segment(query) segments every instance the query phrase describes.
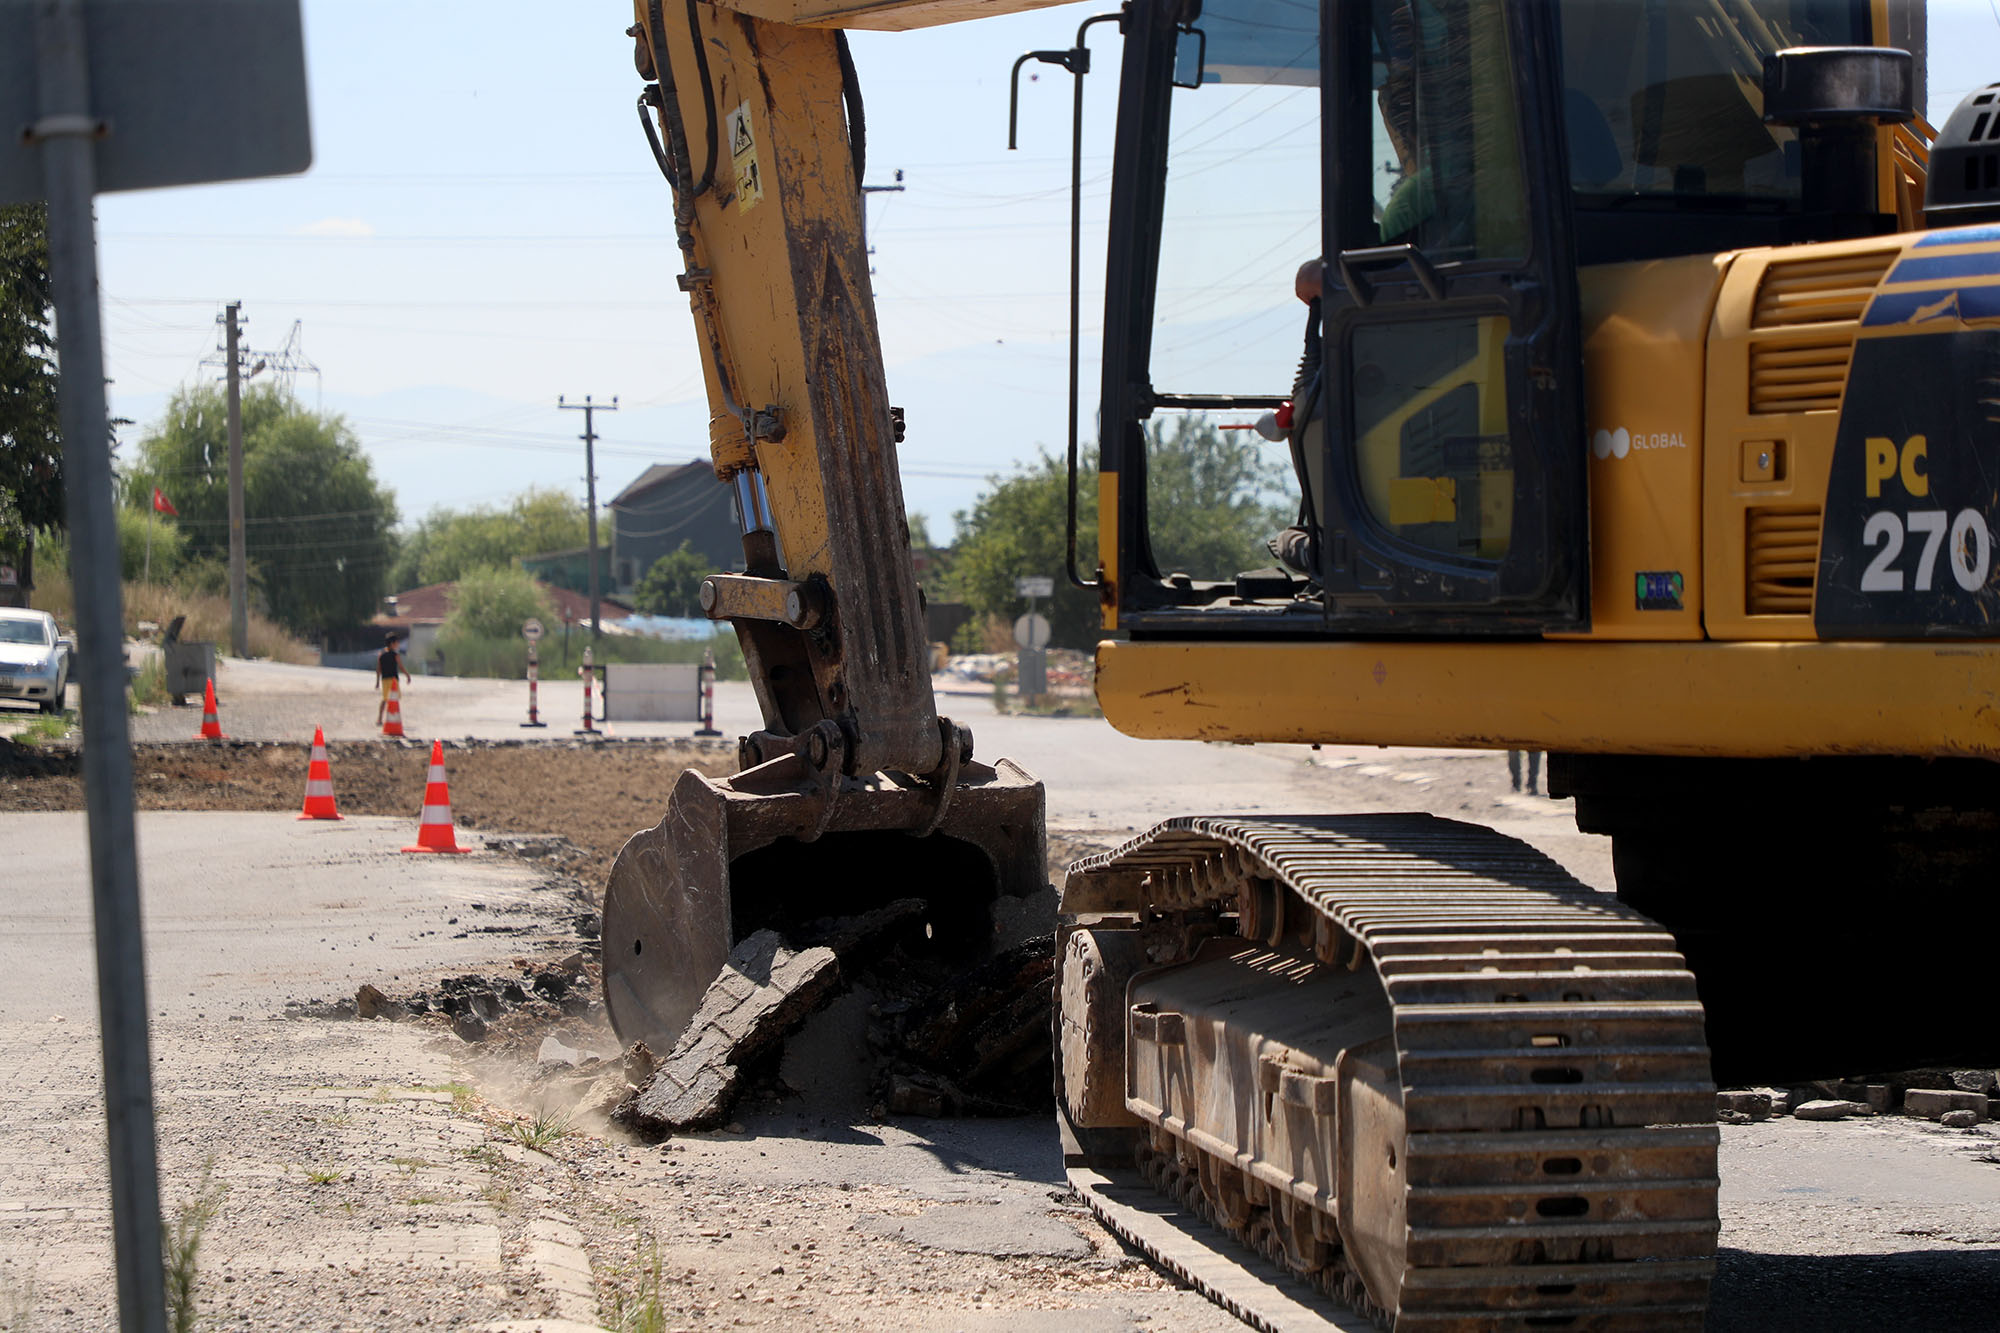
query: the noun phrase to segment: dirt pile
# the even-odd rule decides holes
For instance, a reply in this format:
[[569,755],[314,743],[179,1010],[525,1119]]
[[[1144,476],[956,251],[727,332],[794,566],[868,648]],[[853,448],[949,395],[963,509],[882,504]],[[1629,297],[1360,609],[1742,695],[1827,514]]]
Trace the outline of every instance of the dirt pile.
[[[674,781],[686,767],[717,776],[734,770],[734,752],[685,742],[468,742],[445,745],[454,814],[459,827],[475,830],[559,834],[576,848],[550,847],[542,858],[549,868],[574,876],[599,895],[612,858],[634,832],[658,823]],[[135,799],[140,810],[297,811],[303,799],[308,746],[252,742],[190,743],[134,745]],[[422,807],[429,742],[379,741],[329,744],[333,786],[341,813],[416,817]],[[25,746],[0,738],[0,811],[82,809],[81,759],[74,748]]]

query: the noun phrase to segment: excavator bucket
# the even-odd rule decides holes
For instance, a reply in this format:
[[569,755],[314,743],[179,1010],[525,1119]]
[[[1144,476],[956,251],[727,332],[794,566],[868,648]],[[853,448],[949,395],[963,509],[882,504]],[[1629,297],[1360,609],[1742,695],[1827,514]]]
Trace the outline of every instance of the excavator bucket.
[[990,766],[966,761],[943,788],[888,773],[861,779],[815,774],[798,756],[786,755],[721,780],[690,770],[680,776],[659,825],[634,835],[617,856],[606,889],[603,923],[606,1006],[622,1043],[644,1042],[658,1054],[671,1049],[739,940],[755,931],[859,914],[899,899],[920,898],[927,904],[924,923],[931,946],[976,964],[995,944],[994,907],[1002,898],[1026,899],[1047,891],[1044,790],[1037,779],[1005,758]]

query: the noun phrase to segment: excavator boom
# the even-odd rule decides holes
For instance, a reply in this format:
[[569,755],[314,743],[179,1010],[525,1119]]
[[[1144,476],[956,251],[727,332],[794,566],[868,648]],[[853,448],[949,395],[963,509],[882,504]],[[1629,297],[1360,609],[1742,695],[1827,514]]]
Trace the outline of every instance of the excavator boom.
[[[928,935],[943,949],[975,954],[992,942],[987,908],[997,895],[1027,896],[1045,889],[1042,786],[1017,766],[974,764],[972,733],[937,714],[923,601],[914,572],[895,452],[902,424],[887,391],[859,208],[867,138],[857,74],[838,25],[915,26],[1001,10],[999,5],[723,6],[639,0],[630,34],[645,87],[639,111],[672,194],[672,217],[711,404],[710,446],[718,479],[734,488],[745,543],[743,569],[710,576],[700,594],[706,614],[735,627],[764,720],[740,742],[741,773],[721,781],[685,775],[657,828],[637,835],[619,857],[605,892],[610,1012],[623,1038],[670,1048],[742,934],[795,913],[824,914],[833,901],[860,911],[912,893],[929,901]],[[787,851],[823,838],[850,845],[813,858]]]

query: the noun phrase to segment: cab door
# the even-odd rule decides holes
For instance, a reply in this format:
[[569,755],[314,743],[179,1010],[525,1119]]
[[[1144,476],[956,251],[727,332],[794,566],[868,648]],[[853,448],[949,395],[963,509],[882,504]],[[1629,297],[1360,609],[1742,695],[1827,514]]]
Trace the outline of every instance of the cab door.
[[1333,626],[1378,632],[1523,634],[1588,628],[1586,473],[1578,298],[1569,220],[1557,6],[1532,0],[1369,0],[1328,6],[1323,57],[1327,147],[1322,400],[1299,414],[1323,425],[1302,450],[1321,537],[1319,556]]

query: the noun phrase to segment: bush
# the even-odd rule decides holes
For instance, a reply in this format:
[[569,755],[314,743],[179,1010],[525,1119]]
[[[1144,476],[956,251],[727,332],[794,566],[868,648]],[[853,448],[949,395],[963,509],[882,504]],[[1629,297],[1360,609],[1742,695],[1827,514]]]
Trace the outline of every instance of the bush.
[[[160,584],[127,583],[123,590],[125,632],[139,638],[141,620],[157,625],[163,631],[176,615],[186,617],[181,639],[214,642],[224,654],[230,647],[230,609],[226,594]],[[296,638],[254,610],[249,615],[246,636],[251,657],[293,664],[316,665],[320,659],[316,648]],[[74,625],[73,588],[67,573],[38,565],[34,604],[66,625]]]
[[466,572],[457,581],[448,599],[451,608],[440,634],[441,643],[447,634],[467,640],[511,637],[518,640],[523,623],[530,618],[554,621],[554,612],[544,592],[531,576],[519,568],[487,567]]
[[709,559],[693,550],[691,542],[684,540],[676,550],[659,558],[651,567],[636,589],[634,603],[636,610],[646,614],[685,618],[696,617],[702,614],[699,597],[701,584],[712,571]]
[[173,519],[163,515],[125,508],[115,510],[120,552],[121,575],[128,582],[138,582],[148,570],[147,549],[149,526],[151,541],[150,574],[155,581],[168,582],[185,561],[185,537]]

